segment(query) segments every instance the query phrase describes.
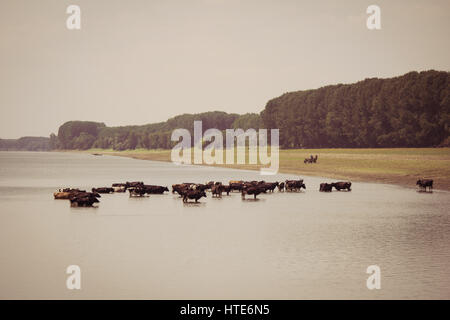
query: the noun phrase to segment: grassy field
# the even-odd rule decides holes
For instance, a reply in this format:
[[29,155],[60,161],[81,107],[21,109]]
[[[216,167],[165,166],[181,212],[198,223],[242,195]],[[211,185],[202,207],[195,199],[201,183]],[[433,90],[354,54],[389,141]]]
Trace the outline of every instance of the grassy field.
[[[434,180],[435,189],[450,190],[450,148],[392,148],[388,149],[304,149],[280,150],[280,173],[289,173],[321,176],[338,179],[398,184],[406,186],[415,187],[415,183],[418,178],[429,178]],[[122,151],[99,149],[91,149],[86,152],[122,156],[145,160],[170,161],[171,150],[146,150],[142,149]],[[221,166],[239,169],[249,169],[254,170],[259,169],[260,165],[219,165]],[[311,155],[318,155],[318,162],[314,164],[304,164],[303,160]]]

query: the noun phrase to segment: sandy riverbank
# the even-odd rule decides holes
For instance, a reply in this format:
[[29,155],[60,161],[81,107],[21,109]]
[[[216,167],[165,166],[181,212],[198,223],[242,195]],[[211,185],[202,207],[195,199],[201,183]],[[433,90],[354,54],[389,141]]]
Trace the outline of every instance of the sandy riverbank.
[[[415,183],[418,178],[427,178],[435,180],[435,189],[450,191],[450,148],[391,148],[387,149],[306,149],[280,150],[280,167],[279,172],[301,175],[321,176],[344,180],[374,182],[396,184],[415,188]],[[81,152],[128,157],[142,160],[165,161],[170,161],[171,150],[146,150],[142,149],[119,151],[100,149],[92,149]],[[235,169],[258,170],[260,165],[237,164],[233,165],[216,165]],[[304,164],[303,159],[312,155],[318,155],[319,159],[316,164]]]

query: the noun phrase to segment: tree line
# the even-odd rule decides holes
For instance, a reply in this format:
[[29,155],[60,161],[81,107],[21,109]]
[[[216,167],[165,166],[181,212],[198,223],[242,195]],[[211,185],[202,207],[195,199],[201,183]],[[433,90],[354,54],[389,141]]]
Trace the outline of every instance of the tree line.
[[91,148],[122,150],[141,148],[148,149],[171,149],[177,142],[171,141],[172,130],[179,128],[190,129],[192,137],[194,120],[202,120],[203,131],[212,127],[223,131],[230,128],[255,128],[280,129],[280,144],[281,148],[388,147],[421,147],[450,146],[450,72],[431,71],[411,72],[399,77],[385,79],[371,78],[352,84],[331,85],[317,89],[286,93],[269,101],[260,114],[250,113],[242,115],[217,111],[194,114],[184,114],[171,118],[164,122],[135,126],[108,127],[103,123],[87,121],[69,121],[60,126],[57,135],[52,133],[45,141],[40,138],[31,142],[29,137],[19,139],[14,142],[7,140],[0,140],[0,149],[17,149],[30,148],[29,150],[79,149],[84,150]]
[[280,146],[285,148],[380,147],[418,147],[449,146],[450,122],[450,72],[427,71],[425,72],[411,72],[399,77],[384,79],[371,78],[354,84],[328,86],[314,90],[291,92],[269,101],[261,114],[262,120],[267,128],[280,128]]
[[0,139],[0,150],[5,151],[50,151],[50,139],[47,137],[22,137],[18,139]]
[[242,115],[234,114],[230,114],[220,111],[213,111],[196,114],[185,114],[173,117],[164,122],[150,124],[138,126],[107,127],[104,123],[85,121],[70,121],[63,124],[58,131],[58,135],[51,134],[50,139],[50,144],[52,149],[79,149],[83,150],[91,148],[96,148],[120,150],[124,150],[140,148],[151,149],[171,149],[177,142],[171,141],[171,135],[173,130],[180,128],[189,129],[193,138],[193,125],[196,120],[202,120],[203,132],[209,128],[215,128],[223,131],[230,128],[240,128],[247,129],[256,126],[258,129],[260,117],[258,114],[246,114]]

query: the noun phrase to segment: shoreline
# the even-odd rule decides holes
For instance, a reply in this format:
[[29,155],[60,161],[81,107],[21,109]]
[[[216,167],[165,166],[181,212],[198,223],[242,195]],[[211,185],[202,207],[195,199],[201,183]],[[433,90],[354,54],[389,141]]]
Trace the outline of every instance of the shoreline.
[[[390,149],[296,149],[280,150],[280,160],[279,173],[322,177],[323,178],[398,185],[414,189],[418,178],[429,178],[434,180],[434,190],[450,191],[450,148],[392,148]],[[119,151],[100,149],[90,149],[88,150],[55,150],[59,152],[70,152],[127,157],[140,160],[171,162],[170,157],[171,150],[146,150],[140,149]],[[242,170],[258,170],[262,165],[237,164],[233,165],[221,164],[197,164],[204,166],[221,167]],[[319,154],[318,164],[304,164],[302,160],[308,154]]]

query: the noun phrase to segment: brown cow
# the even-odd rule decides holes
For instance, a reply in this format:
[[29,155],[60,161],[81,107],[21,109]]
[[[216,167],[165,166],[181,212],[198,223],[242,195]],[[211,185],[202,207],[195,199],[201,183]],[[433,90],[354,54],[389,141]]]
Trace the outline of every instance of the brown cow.
[[286,180],[285,183],[285,187],[286,191],[301,191],[302,188],[306,190],[306,187],[302,179],[300,180]]
[[338,191],[344,190],[351,191],[351,182],[334,182],[336,183],[332,183],[333,187]]
[[244,184],[241,182],[230,182],[229,187],[230,185],[230,190],[232,191],[236,190],[238,191],[242,191],[243,187],[244,189]]
[[263,187],[255,186],[250,186],[243,188],[241,192],[242,199],[245,199],[245,195],[253,195],[255,200],[256,198],[256,196],[260,194],[265,192],[265,190]]
[[322,183],[321,182],[319,191],[322,192],[331,192],[333,187],[333,184],[326,183]]
[[418,181],[417,179],[416,185],[419,185],[420,189],[426,191],[428,186],[430,192],[433,188],[433,180],[431,179],[419,179]]
[[194,199],[196,203],[197,203],[200,198],[205,197],[206,199],[206,192],[201,190],[188,190],[184,192],[183,197],[183,202],[188,202],[188,199]]
[[92,207],[94,203],[98,203],[100,201],[96,198],[100,195],[98,193],[90,192],[76,192],[71,195],[69,199],[70,201],[71,207]]
[[214,185],[211,187],[212,197],[222,197],[222,192],[223,190],[222,185],[218,184],[216,185]]
[[162,194],[167,191],[169,191],[169,189],[167,187],[155,185],[144,185],[143,189],[144,188],[147,194]]

